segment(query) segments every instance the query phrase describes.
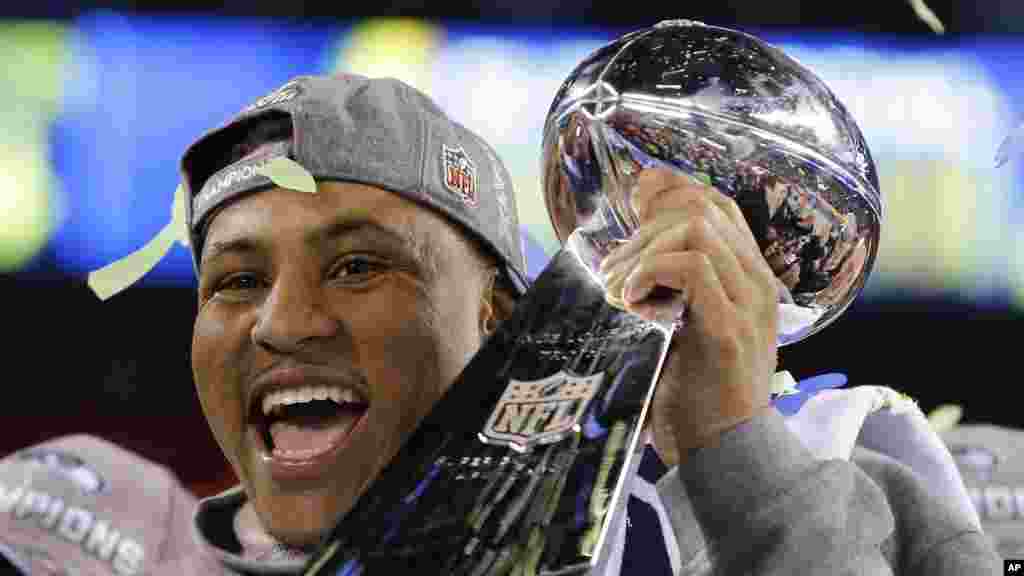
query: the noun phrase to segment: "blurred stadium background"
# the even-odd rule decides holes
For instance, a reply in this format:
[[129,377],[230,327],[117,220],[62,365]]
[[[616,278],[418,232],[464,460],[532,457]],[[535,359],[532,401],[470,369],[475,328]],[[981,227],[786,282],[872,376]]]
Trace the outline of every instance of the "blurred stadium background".
[[493,142],[514,176],[532,273],[557,249],[539,193],[538,161],[542,121],[555,91],[566,74],[589,52],[622,33],[674,16],[745,29],[778,45],[817,72],[854,112],[877,159],[887,214],[878,265],[868,288],[846,317],[809,341],[781,351],[782,366],[800,377],[834,371],[846,372],[854,384],[884,384],[914,395],[926,411],[942,403],[961,403],[967,420],[1024,426],[1016,385],[1017,330],[1024,326],[1024,190],[1019,152],[1003,167],[993,164],[997,146],[1024,117],[1024,2],[928,2],[948,30],[936,37],[902,0],[841,6],[834,3],[722,1],[673,13],[638,2],[597,4],[580,0],[557,4],[484,0],[471,3],[390,2],[388,6],[306,3],[226,2],[214,10],[198,2],[6,3],[0,10],[0,102],[0,288],[10,320],[5,349],[9,372],[2,409],[0,454],[61,433],[97,433],[171,466],[197,491],[205,494],[231,480],[195,400],[189,364],[194,281],[187,252],[180,246],[139,285],[103,304],[84,286],[85,274],[140,247],[168,221],[180,153],[193,139],[296,74],[342,71],[398,77],[430,93],[442,107]]

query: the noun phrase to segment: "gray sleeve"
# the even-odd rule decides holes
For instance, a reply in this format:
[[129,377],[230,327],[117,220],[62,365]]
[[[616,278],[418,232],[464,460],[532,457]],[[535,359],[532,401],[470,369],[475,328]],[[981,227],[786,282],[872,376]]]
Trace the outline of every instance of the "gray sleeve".
[[[702,448],[658,482],[658,491],[669,513],[683,561],[683,573],[689,573],[695,559],[704,558],[707,571],[717,574],[791,575],[796,574],[908,574],[951,575],[996,574],[1001,564],[982,540],[965,531],[935,545],[910,566],[899,567],[900,549],[898,525],[902,523],[882,488],[856,464],[841,460],[817,461],[786,427],[780,413],[768,411],[724,434],[716,445]],[[896,507],[912,515],[915,510]]]
[[973,575],[977,574],[990,575],[998,575],[1003,574],[1002,561],[992,549],[991,541],[980,533],[972,530],[958,535],[938,544],[925,554],[906,571],[915,575]]
[[903,573],[949,575],[958,574],[1002,574],[1002,563],[990,540],[981,532],[972,516],[967,515],[949,501],[948,495],[929,491],[911,468],[883,454],[862,448],[856,448],[852,457],[859,469],[871,477],[883,490],[895,515],[896,522],[894,534],[899,541],[899,565]]

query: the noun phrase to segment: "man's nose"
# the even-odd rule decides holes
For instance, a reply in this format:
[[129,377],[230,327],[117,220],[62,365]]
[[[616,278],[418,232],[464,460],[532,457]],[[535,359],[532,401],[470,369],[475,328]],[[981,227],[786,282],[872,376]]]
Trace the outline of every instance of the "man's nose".
[[316,339],[333,337],[338,332],[339,321],[332,317],[320,279],[302,275],[294,274],[289,276],[281,275],[276,279],[270,293],[260,308],[258,320],[252,330],[252,339],[255,344],[279,353],[292,353],[298,351],[308,342]]

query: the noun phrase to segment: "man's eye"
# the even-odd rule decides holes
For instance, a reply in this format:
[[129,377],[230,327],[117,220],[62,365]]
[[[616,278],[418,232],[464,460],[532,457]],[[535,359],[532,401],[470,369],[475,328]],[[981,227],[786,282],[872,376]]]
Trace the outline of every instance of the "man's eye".
[[216,292],[223,292],[225,291],[238,292],[258,289],[262,287],[262,283],[258,277],[253,274],[244,273],[230,276],[226,278],[217,285]]
[[364,256],[348,256],[339,261],[332,272],[331,277],[343,280],[357,281],[366,279],[374,274],[382,271],[385,267],[384,263],[374,259]]

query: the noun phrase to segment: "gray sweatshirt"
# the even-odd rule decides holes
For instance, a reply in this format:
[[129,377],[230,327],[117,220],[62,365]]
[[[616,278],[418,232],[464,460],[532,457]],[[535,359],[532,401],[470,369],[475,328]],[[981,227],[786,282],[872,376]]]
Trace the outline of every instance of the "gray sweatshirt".
[[[915,452],[900,461],[879,451],[865,448],[862,441],[874,424],[894,419],[887,409],[857,407],[857,394],[844,390],[835,392],[827,400],[801,410],[803,421],[793,416],[789,422],[773,409],[724,434],[719,443],[702,449],[651,485],[638,476],[630,495],[651,505],[660,520],[658,532],[670,561],[672,574],[736,574],[783,575],[804,574],[1001,575],[1003,563],[981,530],[974,510],[963,505],[965,490],[958,475],[929,474],[927,467],[956,467],[940,442],[924,442],[928,446],[911,448],[897,441],[895,453]],[[204,565],[212,574],[296,574],[303,563],[300,559],[255,560],[244,556],[233,531],[233,519],[245,501],[244,492],[237,488],[200,502],[195,518],[198,538],[206,550]],[[653,574],[641,559],[625,557],[629,538],[650,538],[650,534],[638,534],[628,519],[615,527],[609,561],[596,572],[604,576],[631,573]],[[819,437],[800,438],[813,429],[836,440],[822,443]],[[805,424],[816,420],[828,422],[842,433]],[[924,421],[918,412],[903,419],[911,428]],[[850,444],[844,446],[843,427]]]

